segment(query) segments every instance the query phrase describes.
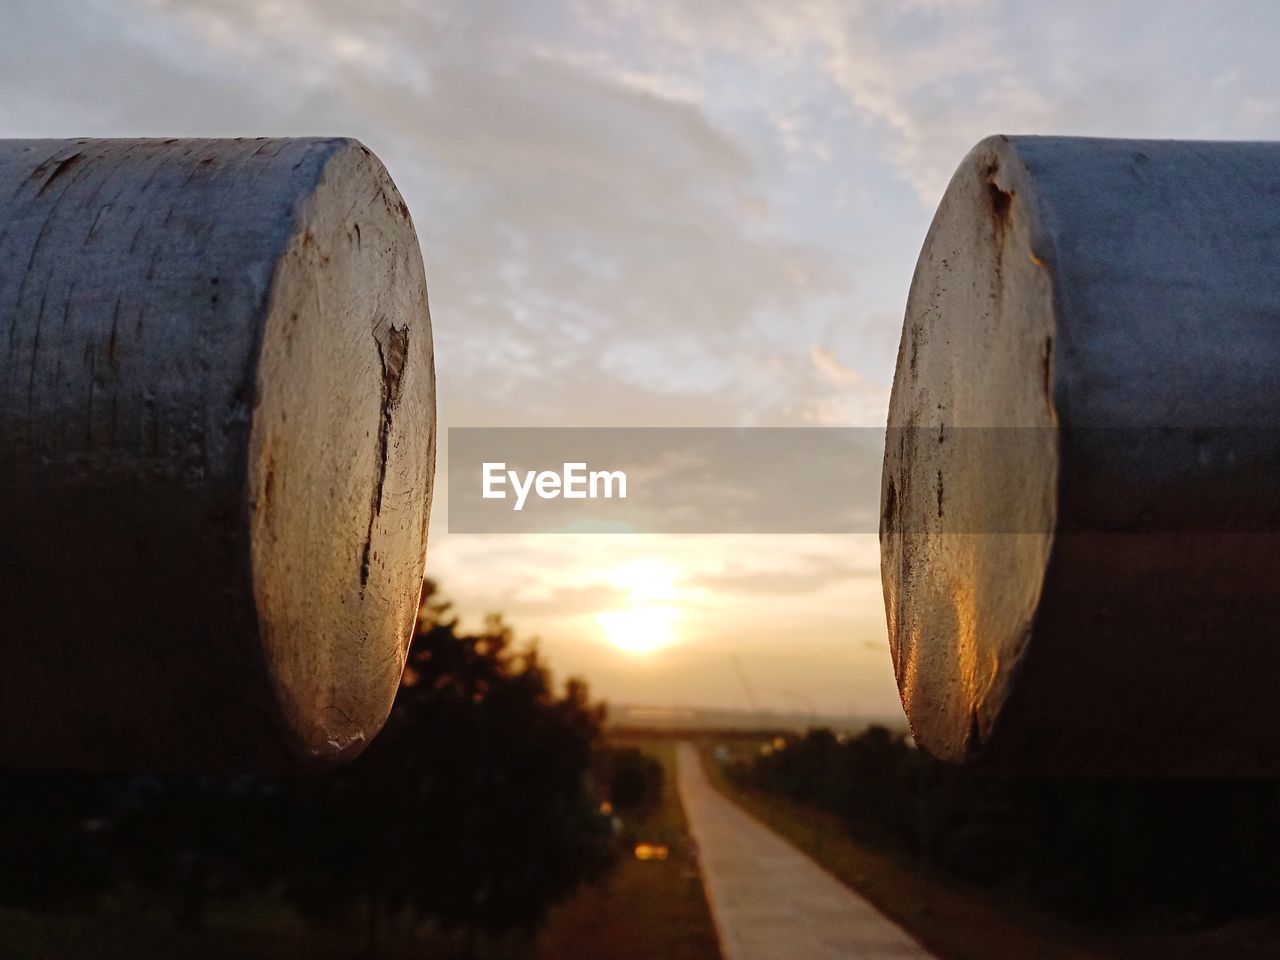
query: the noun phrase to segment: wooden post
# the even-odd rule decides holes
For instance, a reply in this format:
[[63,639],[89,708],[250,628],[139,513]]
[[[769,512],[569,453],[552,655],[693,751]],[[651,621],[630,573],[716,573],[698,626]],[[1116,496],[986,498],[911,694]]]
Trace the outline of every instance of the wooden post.
[[328,764],[357,754],[384,722],[398,683],[422,581],[435,448],[433,358],[423,267],[408,210],[381,163],[362,144],[346,139],[0,141],[0,722],[0,764],[94,768],[285,769]]
[[980,143],[961,164],[938,208],[919,260],[908,303],[892,397],[882,485],[882,574],[892,652],[904,704],[919,743],[940,757],[1009,771],[1253,774],[1280,772],[1280,727],[1274,719],[1280,665],[1280,144],[993,137]]

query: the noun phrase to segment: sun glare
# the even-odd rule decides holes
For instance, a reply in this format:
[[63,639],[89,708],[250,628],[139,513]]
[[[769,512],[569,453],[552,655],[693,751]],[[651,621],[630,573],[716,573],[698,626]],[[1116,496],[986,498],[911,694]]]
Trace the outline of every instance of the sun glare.
[[657,559],[648,558],[637,560],[617,568],[606,578],[612,586],[627,591],[632,604],[639,605],[662,602],[671,600],[675,593],[676,574],[669,564]]
[[669,565],[658,560],[647,559],[633,562],[617,568],[608,578],[611,585],[626,591],[630,604],[627,608],[600,613],[597,618],[609,643],[619,650],[636,655],[646,654],[671,645],[675,640],[673,626],[679,611],[670,602],[676,598],[675,573]]
[[598,614],[598,619],[610,644],[622,651],[634,654],[646,654],[671,645],[673,638],[672,624],[675,618],[675,612],[671,607],[655,606],[643,606]]

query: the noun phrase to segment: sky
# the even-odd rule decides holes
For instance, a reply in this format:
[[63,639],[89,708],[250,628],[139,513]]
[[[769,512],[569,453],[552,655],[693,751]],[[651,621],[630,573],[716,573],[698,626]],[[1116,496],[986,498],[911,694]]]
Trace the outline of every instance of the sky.
[[[883,426],[908,285],[932,213],[953,170],[972,144],[992,133],[1236,139],[1280,139],[1280,98],[1273,38],[1280,35],[1280,6],[1253,2],[1001,2],[990,0],[141,0],[0,0],[0,137],[354,135],[383,159],[409,205],[423,247],[434,331],[441,426]],[[442,458],[427,569],[468,619],[501,610],[523,638],[536,637],[555,672],[585,676],[595,693],[617,702],[806,710],[863,717],[900,717],[886,640],[875,536],[509,536],[448,534]]]

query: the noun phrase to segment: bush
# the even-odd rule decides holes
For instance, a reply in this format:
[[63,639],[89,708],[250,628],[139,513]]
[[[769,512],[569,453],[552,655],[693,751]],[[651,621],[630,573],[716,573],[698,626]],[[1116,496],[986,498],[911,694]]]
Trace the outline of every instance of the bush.
[[634,747],[611,748],[604,750],[598,765],[605,783],[607,798],[615,812],[640,817],[654,810],[661,801],[664,776],[662,765],[657,759]]
[[1220,920],[1274,904],[1280,893],[1280,782],[1271,780],[1083,779],[1003,778],[976,775],[941,763],[910,745],[904,736],[874,725],[855,737],[840,739],[827,730],[813,730],[776,750],[730,767],[730,775],[741,784],[822,808],[841,817],[860,838],[911,855],[926,869],[936,869],[973,883],[1019,885],[1039,899],[1070,912],[1104,918],[1141,915]]
[[585,684],[572,680],[558,693],[536,649],[515,650],[510,629],[495,616],[476,634],[463,633],[429,582],[399,693],[384,730],[355,762],[322,775],[296,778],[6,773],[0,783],[0,902],[48,908],[88,904],[104,890],[147,890],[169,902],[179,927],[199,927],[209,903],[258,892],[280,895],[321,923],[360,919],[373,956],[388,924],[411,927],[426,921],[475,936],[536,928],[552,905],[607,868],[615,854],[610,829],[587,782],[594,752],[599,748],[604,706],[591,702]]

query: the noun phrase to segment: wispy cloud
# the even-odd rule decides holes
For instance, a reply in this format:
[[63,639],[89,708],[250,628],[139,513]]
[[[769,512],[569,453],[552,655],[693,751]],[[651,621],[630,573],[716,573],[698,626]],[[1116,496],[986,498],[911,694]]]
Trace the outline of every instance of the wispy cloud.
[[[433,0],[82,0],[12,0],[0,31],[0,136],[348,134],[362,138],[386,161],[409,203],[422,239],[435,324],[441,412],[446,425],[882,425],[912,267],[936,200],[965,150],[989,132],[1026,132],[1264,139],[1280,137],[1273,52],[1280,7],[1244,1],[1134,4],[997,0]],[[731,602],[698,622],[708,638],[759,634],[762,648],[783,628],[804,635],[777,657],[799,657],[837,704],[846,633],[878,642],[882,615],[873,576],[807,590],[828,575],[808,563],[812,545],[789,541],[652,544],[451,538],[432,533],[431,568],[470,610],[510,604],[547,631],[574,637],[566,612],[608,601],[592,571],[655,548]],[[670,689],[711,691],[703,664],[686,651],[688,671]],[[863,664],[882,672],[860,690],[894,707],[888,664]],[[572,670],[599,663],[571,644],[557,653]],[[604,671],[607,694],[639,681]],[[753,549],[770,560],[763,568],[740,563]]]
[[879,569],[877,565],[859,563],[850,557],[840,558],[826,556],[789,558],[782,564],[746,566],[740,563],[729,564],[719,570],[701,573],[689,579],[688,585],[722,594],[746,594],[754,597],[767,596],[791,596],[817,593],[829,587],[849,582],[856,578],[879,577]]

